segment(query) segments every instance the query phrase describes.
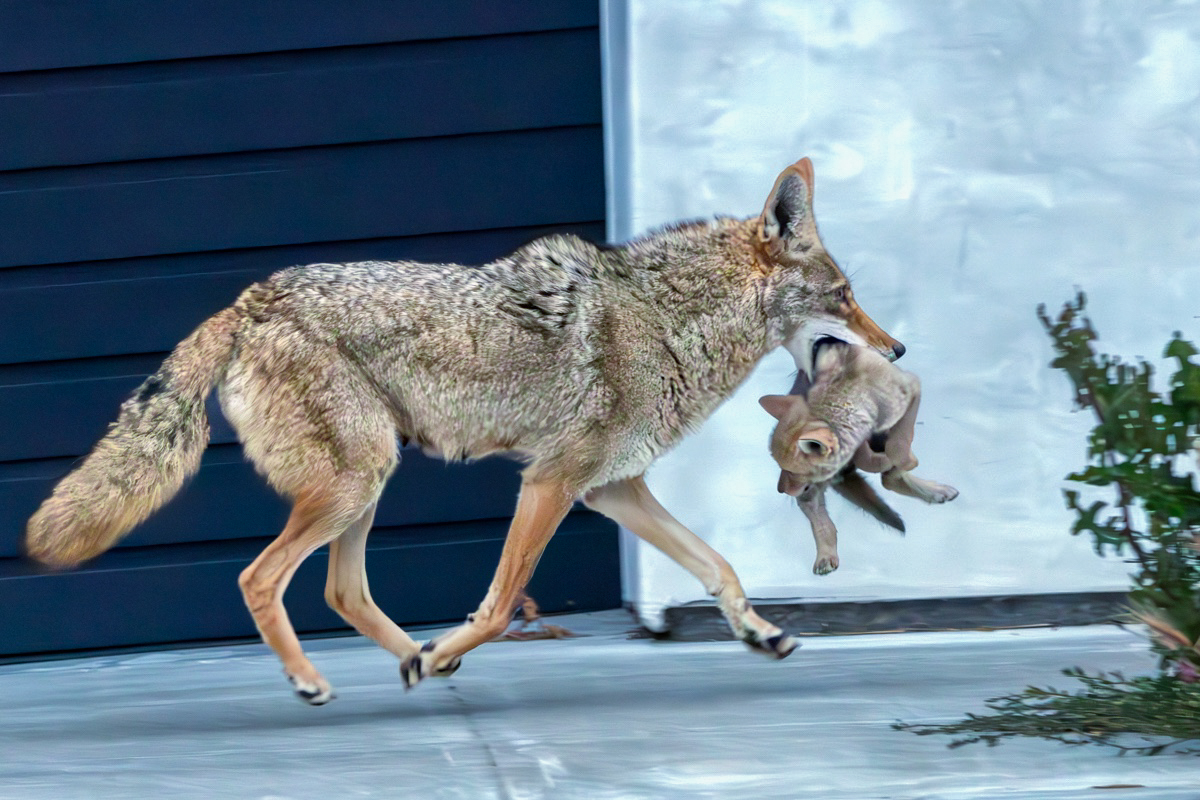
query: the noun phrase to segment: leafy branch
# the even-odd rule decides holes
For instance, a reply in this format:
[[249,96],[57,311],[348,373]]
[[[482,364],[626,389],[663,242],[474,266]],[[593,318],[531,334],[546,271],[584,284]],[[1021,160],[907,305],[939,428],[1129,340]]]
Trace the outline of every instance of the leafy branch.
[[1168,675],[1127,679],[1119,673],[1091,675],[1074,668],[1063,673],[1084,683],[1082,691],[1070,692],[1057,689],[1029,687],[1019,694],[990,699],[985,702],[992,715],[968,714],[964,720],[946,725],[894,724],[893,728],[921,735],[949,734],[957,737],[949,745],[951,749],[979,742],[994,746],[1005,739],[1020,736],[1034,736],[1073,745],[1100,744],[1116,748],[1125,753],[1153,755],[1168,751],[1197,754],[1200,750],[1183,746],[1189,741],[1200,740],[1200,693],[1195,684],[1184,683]]
[[[1177,466],[1194,463],[1200,424],[1200,367],[1190,360],[1199,352],[1177,332],[1165,348],[1164,356],[1178,362],[1166,393],[1155,392],[1152,383],[1154,368],[1141,358],[1132,364],[1095,351],[1096,332],[1084,314],[1085,298],[1081,292],[1052,320],[1041,305],[1037,315],[1053,341],[1056,357],[1050,365],[1065,371],[1074,384],[1076,407],[1092,410],[1097,423],[1089,437],[1087,468],[1066,476],[1071,482],[1114,489],[1115,503],[1081,504],[1079,490],[1065,490],[1067,506],[1077,514],[1071,533],[1090,532],[1099,555],[1107,548],[1118,554],[1128,550],[1138,568],[1130,597],[1137,618],[1150,626],[1165,667],[1175,663],[1178,675],[1186,681],[1200,676],[1200,516],[1200,497],[1190,471],[1176,473]],[[1141,529],[1135,522],[1139,517],[1146,522]]]
[[[1200,448],[1200,366],[1191,361],[1200,352],[1176,331],[1163,353],[1177,364],[1164,393],[1153,388],[1154,368],[1142,358],[1130,363],[1096,351],[1097,334],[1084,314],[1085,296],[1080,292],[1053,320],[1040,305],[1037,314],[1057,354],[1050,365],[1064,371],[1073,383],[1075,407],[1092,411],[1096,424],[1088,438],[1086,467],[1065,477],[1071,482],[1113,491],[1113,501],[1082,502],[1080,489],[1064,489],[1066,506],[1076,514],[1071,534],[1089,533],[1097,554],[1127,555],[1136,567],[1130,596],[1132,619],[1146,625],[1160,659],[1159,674],[1128,679],[1116,673],[1089,675],[1078,669],[1063,671],[1085,687],[1075,692],[1029,687],[1017,694],[986,700],[991,715],[968,714],[965,720],[946,725],[912,725],[898,722],[894,727],[921,735],[948,734],[956,736],[951,748],[982,741],[991,746],[1012,736],[1036,736],[1075,745],[1090,743],[1109,745],[1125,753],[1157,754],[1168,749],[1199,754],[1180,745],[1200,738],[1200,494],[1195,487],[1193,471]],[[1149,737],[1131,745],[1129,737]]]

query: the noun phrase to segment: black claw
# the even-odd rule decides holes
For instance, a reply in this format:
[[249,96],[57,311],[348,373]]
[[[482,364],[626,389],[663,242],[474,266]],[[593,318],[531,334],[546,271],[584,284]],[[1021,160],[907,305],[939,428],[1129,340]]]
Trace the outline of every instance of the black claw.
[[461,666],[461,657],[454,659],[444,667],[436,670],[436,674],[441,677],[448,677],[457,671]]
[[413,656],[400,665],[400,674],[406,689],[410,689],[423,678],[423,669],[420,657]]
[[304,702],[310,705],[323,705],[331,700],[336,698],[338,695],[331,692],[322,700],[316,699],[320,696],[320,692],[296,692]]

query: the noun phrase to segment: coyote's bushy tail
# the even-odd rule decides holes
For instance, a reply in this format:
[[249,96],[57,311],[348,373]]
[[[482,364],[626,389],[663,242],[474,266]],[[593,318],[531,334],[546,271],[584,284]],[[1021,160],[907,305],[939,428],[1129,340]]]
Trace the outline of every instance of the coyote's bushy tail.
[[210,435],[204,401],[226,370],[233,348],[233,333],[239,320],[234,309],[227,309],[208,319],[175,349],[156,373],[148,378],[120,407],[119,417],[82,463],[62,479],[27,524],[25,545],[28,556],[57,567],[72,566],[104,552],[177,493],[186,479],[196,472]]

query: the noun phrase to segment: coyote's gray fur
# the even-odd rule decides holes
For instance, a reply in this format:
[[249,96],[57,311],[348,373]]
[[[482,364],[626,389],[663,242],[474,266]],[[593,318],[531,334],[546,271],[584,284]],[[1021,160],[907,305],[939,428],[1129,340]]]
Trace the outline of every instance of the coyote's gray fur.
[[[321,544],[331,544],[326,599],[349,623],[400,658],[405,685],[455,670],[463,653],[503,631],[545,544],[576,499],[606,514],[673,557],[703,581],[743,641],[778,658],[789,654],[796,642],[752,611],[729,564],[658,505],[641,479],[644,471],[727,398],[768,351],[793,341],[806,324],[897,357],[904,350],[856,305],[846,279],[820,242],[811,209],[812,165],[805,158],[781,173],[760,216],[679,224],[613,248],[598,247],[572,236],[547,236],[480,268],[403,262],[320,264],[287,269],[247,289],[232,306],[204,322],[124,404],[117,422],[78,469],[65,477],[28,523],[27,552],[45,562],[63,567],[96,556],[167,500],[197,467],[208,436],[202,401],[214,386],[251,462],[295,506],[283,533],[241,574],[240,587],[264,640],[278,653],[299,696],[316,705],[332,698],[330,685],[305,657],[282,605],[282,594],[299,563]],[[381,490],[398,462],[397,440],[410,440],[451,460],[508,452],[527,463],[514,518],[491,589],[468,622],[421,647],[382,613],[370,598],[363,568],[364,544]]]
[[884,488],[932,503],[945,503],[959,495],[955,488],[923,479],[912,474],[918,463],[911,449],[920,397],[920,382],[916,376],[896,367],[874,350],[826,338],[812,345],[813,376],[804,394],[771,395],[760,398],[761,405],[779,421],[771,437],[771,453],[781,468],[778,491],[794,496],[811,525],[818,552],[813,572],[826,575],[839,567],[836,530],[824,504],[825,489],[831,486],[885,523],[902,530],[904,525],[855,470],[881,473]]

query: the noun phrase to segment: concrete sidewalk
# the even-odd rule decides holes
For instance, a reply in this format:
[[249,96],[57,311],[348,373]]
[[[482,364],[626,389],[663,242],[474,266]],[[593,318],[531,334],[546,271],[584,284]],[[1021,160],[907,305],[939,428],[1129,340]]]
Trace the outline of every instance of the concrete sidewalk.
[[275,659],[260,645],[185,650],[0,667],[0,798],[18,800],[188,798],[329,799],[363,797],[496,799],[567,798],[818,798],[825,800],[884,798],[953,798],[1197,800],[1200,796],[1200,758],[1193,756],[1117,757],[1114,751],[1033,740],[947,750],[945,737],[920,737],[890,730],[891,721],[947,721],[981,709],[983,699],[1017,690],[1028,683],[1069,686],[1061,667],[1147,672],[1154,666],[1143,639],[1114,627],[806,638],[803,647],[783,662],[770,662],[731,642],[674,643],[629,638],[634,625],[623,611],[553,619],[584,635],[575,639],[492,643],[469,655],[457,675],[403,692],[394,659],[360,638],[307,642],[314,661],[337,687],[338,699],[323,708],[308,708],[292,697]]

